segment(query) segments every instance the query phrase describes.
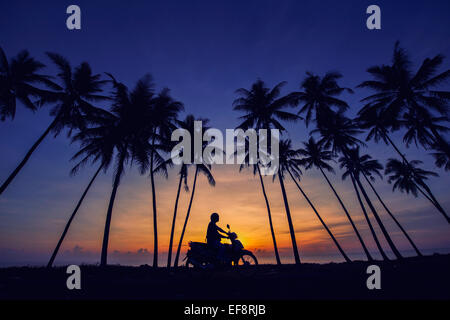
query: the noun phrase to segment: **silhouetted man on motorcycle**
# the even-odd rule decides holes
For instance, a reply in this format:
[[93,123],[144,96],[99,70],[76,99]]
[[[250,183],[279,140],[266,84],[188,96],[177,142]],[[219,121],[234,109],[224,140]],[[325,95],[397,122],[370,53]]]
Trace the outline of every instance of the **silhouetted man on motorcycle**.
[[[229,238],[228,233],[215,224],[219,221],[219,213],[212,213],[210,219],[211,220],[208,225],[206,238],[208,247],[215,251],[219,260],[224,260],[224,247],[221,243],[221,239],[224,238],[226,239]],[[221,234],[226,234],[224,235]]]

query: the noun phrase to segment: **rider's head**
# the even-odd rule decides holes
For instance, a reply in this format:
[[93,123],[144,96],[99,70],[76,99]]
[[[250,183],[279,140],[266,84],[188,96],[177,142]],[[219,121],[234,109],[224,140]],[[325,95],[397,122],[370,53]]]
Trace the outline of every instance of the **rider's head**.
[[216,222],[215,223],[219,221],[219,214],[217,213],[212,213],[210,218],[212,222]]

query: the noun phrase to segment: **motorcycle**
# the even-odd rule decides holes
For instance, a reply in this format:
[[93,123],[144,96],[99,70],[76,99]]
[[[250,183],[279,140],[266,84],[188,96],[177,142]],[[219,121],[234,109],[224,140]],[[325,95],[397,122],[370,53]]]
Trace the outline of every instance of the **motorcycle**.
[[246,266],[259,265],[256,257],[250,250],[245,250],[241,242],[237,238],[237,233],[231,232],[229,224],[227,225],[228,231],[228,238],[232,244],[221,244],[224,246],[223,251],[219,257],[218,251],[211,248],[205,243],[199,242],[189,242],[189,249],[185,258],[186,262],[186,267],[191,267],[204,269],[213,268],[219,266]]

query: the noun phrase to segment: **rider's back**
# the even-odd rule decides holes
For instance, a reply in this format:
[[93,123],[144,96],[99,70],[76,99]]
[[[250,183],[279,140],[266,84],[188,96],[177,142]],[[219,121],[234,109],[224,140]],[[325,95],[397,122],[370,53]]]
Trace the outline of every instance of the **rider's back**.
[[220,236],[218,232],[217,227],[215,223],[211,221],[212,222],[209,222],[207,230],[207,237],[206,235],[207,244],[211,246],[218,246],[216,245],[220,244]]

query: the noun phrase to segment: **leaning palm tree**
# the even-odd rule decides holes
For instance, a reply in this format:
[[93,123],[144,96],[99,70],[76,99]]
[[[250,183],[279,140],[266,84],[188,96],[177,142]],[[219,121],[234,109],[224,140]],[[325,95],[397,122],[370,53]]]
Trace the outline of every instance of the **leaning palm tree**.
[[368,108],[359,112],[359,116],[355,120],[362,129],[369,129],[366,139],[367,142],[373,139],[376,143],[382,141],[387,145],[391,145],[402,157],[403,161],[408,162],[406,158],[389,136],[388,129],[389,127],[397,129],[401,126],[407,127],[407,131],[404,135],[403,140],[407,147],[413,142],[418,146],[418,141],[426,150],[430,147],[437,151],[441,160],[436,162],[436,166],[441,167],[450,159],[450,152],[445,149],[446,142],[441,135],[442,132],[448,132],[449,129],[440,123],[448,121],[448,117],[430,117],[429,113],[422,113],[421,109],[409,111],[404,114],[402,119],[393,119],[383,115],[382,111],[375,108]]
[[360,180],[360,175],[363,175],[368,181],[367,176],[372,176],[372,174],[377,174],[381,176],[379,171],[384,167],[376,160],[371,159],[371,156],[367,154],[360,156],[359,147],[348,150],[345,157],[341,157],[339,160],[341,164],[341,168],[345,168],[346,170],[343,175],[343,180],[350,174],[357,184],[382,232],[389,246],[397,259],[403,258],[393,242],[380,218],[378,213],[372,203]]
[[346,91],[350,93],[354,93],[351,89],[339,86],[338,81],[342,76],[339,72],[328,72],[323,77],[307,72],[306,77],[303,81],[300,86],[303,91],[294,93],[298,103],[303,103],[298,114],[306,114],[305,121],[307,127],[313,119],[319,127],[326,117],[332,116],[335,111],[343,112],[349,108],[348,104],[344,101],[336,97]]
[[[426,198],[437,208],[436,204],[429,194],[432,190],[427,190],[428,186],[425,182],[428,178],[428,176],[439,176],[434,172],[425,170],[418,167],[422,162],[418,160],[412,160],[407,163],[390,158],[386,166],[385,174],[389,175],[388,182],[393,184],[393,190],[399,189],[401,192],[412,193],[416,198],[418,194],[418,191]],[[443,212],[439,210],[449,224],[450,222],[449,217]]]
[[299,149],[299,155],[302,157],[299,162],[300,165],[304,166],[305,169],[308,170],[314,167],[320,170],[320,171],[339,202],[346,215],[346,216],[350,223],[361,244],[366,256],[369,261],[373,260],[355,224],[342,200],[338,194],[334,187],[331,183],[324,170],[329,172],[334,173],[334,169],[327,162],[333,161],[333,157],[332,153],[324,148],[322,143],[317,143],[312,135],[307,142],[303,142],[304,148]]
[[[245,113],[239,119],[242,121],[237,129],[255,129],[258,133],[260,129],[277,129],[282,133],[286,130],[279,121],[288,121],[293,122],[302,118],[285,110],[288,107],[292,107],[296,105],[297,99],[295,94],[281,95],[281,89],[287,82],[280,82],[273,89],[268,88],[262,80],[257,80],[249,89],[241,88],[235,91],[239,97],[233,101],[233,110]],[[261,173],[260,163],[254,164],[254,173],[258,172],[269,218],[269,224],[271,232],[277,264],[281,264],[278,251],[269,203]],[[291,238],[296,236],[291,231]]]
[[65,127],[69,129],[69,137],[73,129],[82,129],[86,127],[90,120],[103,114],[104,110],[93,106],[91,102],[106,100],[108,98],[99,94],[105,81],[100,80],[100,74],[92,74],[92,70],[87,63],[83,63],[73,70],[68,61],[63,57],[57,54],[52,53],[48,53],[49,58],[56,64],[60,71],[58,75],[62,83],[62,90],[54,92],[47,92],[40,97],[37,105],[42,105],[48,103],[56,103],[50,113],[54,118],[50,125],[40,137],[33,145],[19,164],[0,187],[0,193],[1,195],[25,165],[35,150],[51,131],[57,136]]
[[81,143],[81,149],[74,155],[72,159],[82,159],[71,169],[71,175],[75,174],[90,161],[93,163],[99,162],[98,168],[95,172],[82,194],[65,226],[65,227],[57,244],[47,265],[47,267],[52,267],[54,261],[69,229],[88,192],[102,169],[105,173],[112,162],[117,134],[115,124],[117,120],[115,116],[109,113],[108,115],[101,119],[96,119],[98,126],[92,128],[88,128],[75,135],[72,139],[73,142],[77,141]]
[[281,265],[281,261],[280,258],[274,229],[273,224],[271,210],[263,178],[260,167],[260,163],[252,160],[251,157],[250,147],[248,137],[242,146],[237,146],[237,150],[235,151],[234,155],[243,156],[244,160],[239,167],[239,172],[241,172],[244,168],[252,166],[253,168],[253,175],[258,174],[260,183],[268,214],[269,224],[274,248],[274,252],[277,265]]
[[[417,142],[421,143],[426,149],[429,145],[436,150],[432,155],[436,158],[436,166],[441,167],[450,160],[450,150],[447,143],[439,134],[439,132],[444,132],[448,129],[438,123],[445,121],[446,117],[432,117],[428,114],[420,111],[422,109],[410,110],[404,114],[402,119],[393,121],[393,119],[382,114],[382,111],[375,108],[368,108],[359,112],[359,116],[356,120],[359,126],[362,128],[370,129],[366,139],[367,141],[372,139],[376,142],[383,141],[387,144],[391,144],[396,151],[401,155],[403,161],[407,165],[411,164],[403,154],[402,154],[398,148],[389,136],[387,129],[388,127],[397,128],[402,125],[409,127],[404,136],[404,140],[407,146],[413,142],[417,145]],[[447,216],[446,212],[439,203],[432,192],[429,186],[423,181],[423,190],[427,193],[427,198],[431,198],[434,206],[445,216]],[[419,112],[422,116],[417,116]]]
[[202,173],[207,178],[208,182],[211,186],[215,186],[215,181],[213,176],[211,172],[211,166],[204,164],[196,164],[195,167],[194,180],[192,185],[192,189],[190,198],[187,211],[179,241],[175,258],[174,263],[175,268],[178,266],[180,254],[184,236],[190,215],[191,210],[195,192],[197,184],[197,178],[199,173]]
[[186,164],[182,163],[178,174],[179,175],[179,179],[177,191],[175,200],[173,217],[172,220],[171,230],[169,242],[168,257],[167,267],[170,268],[171,266],[173,243],[177,213],[178,205],[180,194],[182,184],[184,184],[184,190],[187,191],[189,190],[187,183],[187,176],[188,178],[187,171],[187,166]]
[[374,108],[382,111],[383,115],[390,118],[394,121],[400,118],[404,112],[418,108],[423,108],[430,111],[436,112],[444,117],[447,114],[450,97],[450,92],[446,91],[442,91],[436,88],[450,78],[450,69],[437,74],[438,68],[442,65],[444,57],[440,55],[430,58],[425,59],[419,69],[415,73],[411,68],[411,62],[405,50],[400,47],[398,42],[396,42],[391,65],[373,66],[366,71],[374,78],[373,80],[365,81],[358,86],[360,88],[367,88],[376,92],[361,101],[368,103],[362,108],[361,112]]
[[[208,182],[211,186],[215,186],[215,182],[216,183],[211,171],[211,165],[205,163],[210,163],[209,159],[204,159],[202,158],[204,147],[205,149],[207,143],[203,142],[202,147],[200,151],[202,155],[197,154],[195,148],[191,148],[190,157],[191,160],[190,163],[193,163],[195,170],[190,198],[187,211],[179,241],[175,258],[174,262],[174,266],[177,267],[178,265],[182,245],[186,229],[189,219],[193,201],[197,184],[197,178],[200,173],[204,175],[207,178]],[[202,121],[202,131],[206,131],[207,127],[208,119],[200,119],[196,120],[193,115],[188,115],[184,121],[185,127],[184,127],[190,134],[192,138],[196,129],[194,121]],[[202,163],[196,163],[198,159],[202,159]]]
[[[379,110],[373,109],[369,109],[365,112],[360,114],[355,120],[362,128],[370,129],[365,140],[368,141],[373,140],[378,143],[378,142],[383,141],[386,145],[390,144],[397,148],[388,135],[386,129],[389,125],[394,126],[400,125],[400,121],[393,121],[397,124],[393,124],[391,119],[385,117],[381,117]],[[410,243],[416,252],[418,256],[422,255],[410,237],[386,205],[377,192],[372,184],[366,176],[365,177],[366,180],[382,205],[386,211],[391,217],[403,233]]]
[[306,200],[315,213],[324,228],[332,239],[334,243],[346,262],[351,262],[351,261],[346,254],[327,225],[326,224],[309,198],[301,187],[299,183],[301,174],[302,174],[300,167],[301,163],[299,159],[300,151],[292,149],[290,140],[285,140],[280,142],[279,157],[279,165],[278,176],[280,183],[282,186],[283,197],[285,201],[286,208],[286,212],[289,212],[289,207],[285,193],[285,188],[284,188],[282,179],[284,178],[284,174],[287,172],[290,176],[303,196]]
[[0,46],[0,120],[4,121],[8,118],[14,119],[16,113],[17,101],[21,102],[26,108],[35,111],[39,108],[32,100],[34,98],[39,98],[49,93],[49,92],[34,86],[37,84],[43,84],[48,87],[57,90],[61,88],[53,82],[51,77],[43,74],[38,73],[46,66],[29,55],[29,52],[25,50],[20,52],[17,56],[8,61],[4,50]]
[[[354,136],[363,133],[359,128],[359,124],[346,117],[343,114],[339,113],[333,116],[328,118],[322,123],[320,127],[312,131],[312,133],[319,133],[321,136],[319,143],[323,145],[325,149],[330,149],[334,157],[340,154],[345,158],[348,157],[347,154],[350,148],[359,146],[365,144]],[[360,206],[369,228],[372,236],[384,260],[388,260],[388,258],[381,246],[363,203],[355,181],[355,179],[352,173],[350,175],[351,181]]]
[[[360,110],[358,114],[371,113],[374,108],[381,118],[388,119],[388,125],[383,128],[383,133],[403,160],[408,164],[408,160],[388,136],[389,131],[394,131],[404,126],[408,127],[416,122],[408,121],[401,123],[401,119],[407,115],[415,117],[416,115],[429,119],[436,118],[433,113],[443,117],[447,117],[450,98],[450,92],[438,89],[440,85],[450,78],[450,69],[438,74],[438,69],[443,64],[443,55],[437,55],[432,58],[426,58],[422,63],[417,72],[413,72],[410,60],[405,50],[401,48],[398,41],[394,48],[392,64],[372,67],[367,70],[374,79],[365,81],[357,87],[372,89],[376,93],[361,100],[367,104]],[[420,140],[426,144],[430,142],[428,135],[428,130],[418,130]],[[446,216],[445,211],[432,194],[425,190],[435,203],[439,210]],[[439,135],[437,130],[431,131],[437,140]]]
[[[373,175],[369,175],[368,173],[362,172],[363,176],[364,176],[365,180],[372,190],[383,207],[388,214],[390,216],[406,238],[418,256],[422,256],[422,254],[419,250],[416,245],[403,227],[387,206],[385,202],[384,202],[371,181],[374,181],[375,179]],[[383,177],[376,167],[373,171],[375,173],[381,178]],[[380,168],[382,167],[377,167]]]
[[127,164],[131,157],[129,150],[129,146],[128,142],[123,142],[116,145],[115,168],[112,191],[111,193],[107,211],[106,219],[103,238],[101,255],[101,259],[100,266],[107,266],[107,258],[109,239],[110,227],[112,216],[113,208],[117,192],[123,175],[125,171],[126,162]]

